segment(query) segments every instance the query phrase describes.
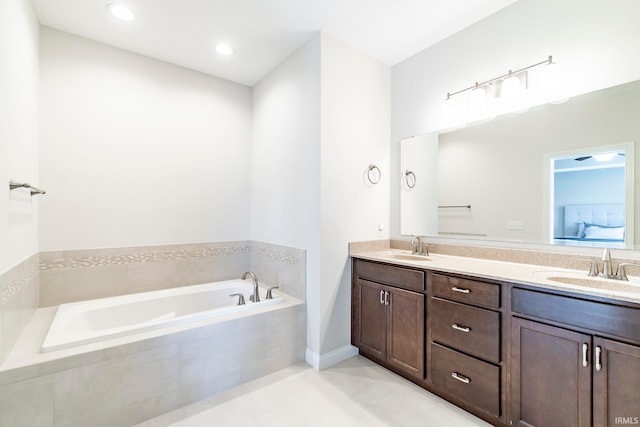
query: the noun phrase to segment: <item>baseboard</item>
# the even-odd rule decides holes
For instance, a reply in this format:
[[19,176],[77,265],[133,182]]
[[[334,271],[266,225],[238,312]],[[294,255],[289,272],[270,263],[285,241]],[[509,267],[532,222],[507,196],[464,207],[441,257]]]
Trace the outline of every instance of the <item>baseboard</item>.
[[340,362],[358,354],[358,348],[351,345],[347,345],[327,353],[320,355],[311,351],[310,349],[306,348],[305,361],[317,370],[323,370]]

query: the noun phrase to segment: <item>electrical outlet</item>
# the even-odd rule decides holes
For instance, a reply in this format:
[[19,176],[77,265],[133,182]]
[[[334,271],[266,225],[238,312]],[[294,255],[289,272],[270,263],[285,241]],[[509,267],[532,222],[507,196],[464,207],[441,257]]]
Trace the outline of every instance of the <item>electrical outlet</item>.
[[506,226],[507,230],[524,230],[525,226],[524,221],[508,220]]

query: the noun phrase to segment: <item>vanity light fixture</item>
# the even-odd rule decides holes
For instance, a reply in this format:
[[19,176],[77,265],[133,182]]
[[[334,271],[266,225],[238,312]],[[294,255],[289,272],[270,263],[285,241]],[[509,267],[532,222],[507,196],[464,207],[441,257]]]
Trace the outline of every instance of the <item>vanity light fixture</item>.
[[[488,87],[494,84],[501,84],[503,93],[505,83],[515,86],[516,84],[520,85],[520,77],[524,76],[526,80],[526,71],[538,66],[547,64],[553,64],[553,59],[551,55],[545,60],[514,71],[510,69],[506,74],[481,82],[477,82],[466,88],[452,92],[447,92],[446,99],[447,100],[456,95],[482,87]],[[511,79],[518,79],[511,82],[513,83],[507,83]]]
[[135,14],[126,5],[120,4],[107,4],[107,10],[115,17],[121,20],[126,21],[131,21],[135,20]]
[[[550,67],[548,71],[552,71],[553,58],[550,54],[547,59],[519,69],[511,70],[504,74],[481,82],[476,82],[471,86],[452,92],[447,92],[444,104],[443,115],[444,128],[456,127],[466,122],[474,122],[480,120],[490,120],[498,114],[513,112],[524,112],[529,108],[526,104],[531,95],[525,95],[528,88],[528,71],[533,68],[541,66]],[[545,80],[549,82],[551,73],[546,73]],[[468,91],[468,97],[456,97]],[[454,97],[459,101],[455,103],[451,102]]]

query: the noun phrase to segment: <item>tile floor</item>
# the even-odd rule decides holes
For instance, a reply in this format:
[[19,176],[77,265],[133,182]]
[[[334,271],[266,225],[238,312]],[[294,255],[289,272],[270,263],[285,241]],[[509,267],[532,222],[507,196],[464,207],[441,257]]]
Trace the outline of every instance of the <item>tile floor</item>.
[[319,372],[304,364],[287,368],[189,406],[185,407],[138,425],[138,427],[207,427],[214,426],[251,427],[255,426],[266,427],[340,427],[344,426],[365,427],[412,427],[416,426],[451,427],[490,426],[484,422],[385,369],[360,356],[356,356],[328,369]]

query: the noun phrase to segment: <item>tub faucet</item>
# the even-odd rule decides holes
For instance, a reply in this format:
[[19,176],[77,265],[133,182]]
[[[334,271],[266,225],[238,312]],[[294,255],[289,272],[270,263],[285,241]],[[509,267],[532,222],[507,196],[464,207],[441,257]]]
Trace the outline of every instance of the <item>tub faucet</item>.
[[255,302],[260,302],[259,291],[258,280],[254,273],[250,272],[246,272],[242,275],[241,280],[245,280],[249,275],[253,281],[253,293],[250,298],[250,301]]

